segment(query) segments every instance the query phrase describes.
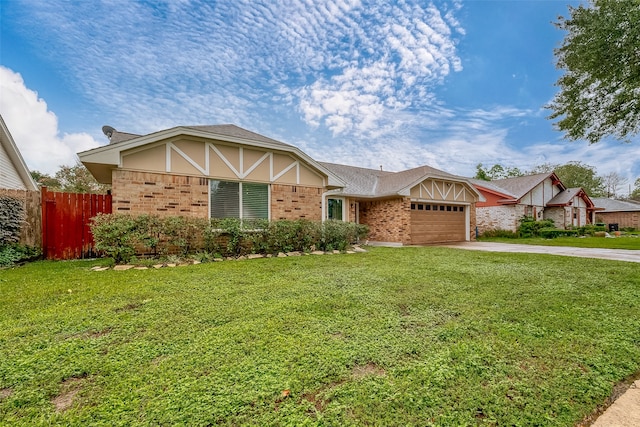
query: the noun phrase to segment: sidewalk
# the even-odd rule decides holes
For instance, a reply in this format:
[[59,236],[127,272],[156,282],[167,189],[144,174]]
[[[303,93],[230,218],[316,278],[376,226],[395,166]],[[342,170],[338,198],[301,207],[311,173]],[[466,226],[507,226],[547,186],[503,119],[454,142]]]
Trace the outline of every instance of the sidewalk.
[[[531,245],[488,242],[461,242],[461,243],[442,245],[448,247],[462,249],[485,251],[502,252],[534,253],[614,260],[640,263],[640,251],[613,249],[580,248],[570,247],[539,246]],[[592,427],[640,427],[640,380],[636,380],[628,390],[618,398],[593,422]]]

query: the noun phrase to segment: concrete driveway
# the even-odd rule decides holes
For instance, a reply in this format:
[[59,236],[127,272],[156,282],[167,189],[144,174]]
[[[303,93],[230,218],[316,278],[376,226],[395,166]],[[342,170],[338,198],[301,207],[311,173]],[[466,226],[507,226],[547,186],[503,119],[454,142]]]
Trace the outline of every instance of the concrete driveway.
[[498,243],[492,242],[477,242],[464,242],[442,245],[447,247],[483,251],[517,253],[533,253],[590,258],[596,258],[640,263],[640,250],[609,249],[566,247],[529,245],[525,244]]

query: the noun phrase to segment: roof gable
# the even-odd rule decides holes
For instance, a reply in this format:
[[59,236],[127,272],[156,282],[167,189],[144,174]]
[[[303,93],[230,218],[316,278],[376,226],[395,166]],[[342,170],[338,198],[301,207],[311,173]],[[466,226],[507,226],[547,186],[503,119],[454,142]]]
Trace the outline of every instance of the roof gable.
[[[0,153],[0,161],[3,165],[2,171],[0,175],[0,187],[15,189],[38,191],[39,189],[32,177],[27,166],[12,137],[1,115],[0,116],[0,148],[3,153]],[[8,164],[5,165],[5,160]]]
[[567,206],[572,204],[575,197],[579,197],[584,200],[588,208],[593,208],[594,204],[582,188],[568,188],[561,192],[547,202],[547,206]]
[[80,160],[100,182],[110,182],[112,170],[122,165],[122,156],[125,152],[130,153],[179,137],[183,136],[206,140],[212,140],[267,150],[272,150],[294,156],[310,166],[328,178],[327,185],[331,187],[344,187],[343,181],[296,147],[261,135],[233,125],[214,125],[210,126],[180,126],[140,136],[138,135],[120,132],[109,126],[103,127],[103,132],[111,139],[116,141],[107,145],[78,153]]
[[494,186],[501,189],[507,193],[513,195],[514,199],[520,199],[549,177],[554,185],[558,186],[562,191],[566,188],[560,181],[555,172],[550,173],[543,173],[503,179],[490,181]]
[[329,163],[321,163],[330,170],[345,180],[346,185],[342,193],[348,196],[374,198],[397,196],[409,196],[411,188],[430,178],[441,179],[448,181],[459,182],[468,186],[478,198],[483,198],[477,190],[466,178],[460,177],[426,165],[398,172],[393,172]]

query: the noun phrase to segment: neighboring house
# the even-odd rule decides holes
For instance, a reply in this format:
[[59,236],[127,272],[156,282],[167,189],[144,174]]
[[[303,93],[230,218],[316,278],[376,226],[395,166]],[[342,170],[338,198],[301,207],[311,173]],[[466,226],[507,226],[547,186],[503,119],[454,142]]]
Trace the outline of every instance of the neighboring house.
[[106,125],[103,130],[110,140],[109,145],[79,153],[80,159],[99,182],[112,184],[113,212],[119,213],[174,215],[217,218],[226,217],[244,218],[325,220],[333,219],[357,222],[370,226],[370,240],[406,244],[470,240],[475,224],[474,205],[481,196],[468,180],[426,167],[395,173],[318,162],[295,147],[232,125],[176,127],[146,135],[126,134]]
[[474,179],[470,180],[485,198],[485,202],[479,202],[476,206],[477,227],[480,234],[490,230],[505,230],[516,231],[522,218],[526,216],[537,220],[550,219],[554,221],[556,227],[565,228],[593,223],[595,207],[588,195],[581,188],[566,188],[554,172],[488,181]]
[[0,117],[0,188],[5,189],[39,191],[39,188],[31,176],[29,171],[1,115]]
[[26,245],[41,246],[41,226],[40,195],[39,188],[31,176],[30,172],[9,131],[1,115],[0,116],[0,195],[6,195],[21,200],[26,214],[25,223],[21,230],[20,243]]
[[640,230],[640,203],[635,202],[618,200],[605,198],[593,198],[593,201],[597,209],[596,218],[596,222],[602,222],[608,224],[618,224],[619,228],[631,227],[637,230]]

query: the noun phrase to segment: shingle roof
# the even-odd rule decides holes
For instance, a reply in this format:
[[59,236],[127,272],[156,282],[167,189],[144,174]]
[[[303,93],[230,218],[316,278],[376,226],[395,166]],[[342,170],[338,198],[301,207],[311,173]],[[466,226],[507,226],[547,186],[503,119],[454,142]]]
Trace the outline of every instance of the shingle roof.
[[491,181],[487,181],[473,178],[468,180],[474,185],[478,187],[482,187],[495,192],[508,196],[515,199],[516,195],[511,193],[504,188],[498,186]]
[[527,176],[509,178],[490,181],[496,186],[513,195],[515,199],[520,199],[535,187],[553,174],[554,173],[540,173],[542,174],[526,175]]
[[114,129],[109,140],[111,144],[115,144],[133,139],[142,136],[142,135],[135,134],[123,132],[118,131]]
[[371,196],[376,196],[376,191],[380,178],[385,176],[394,174],[394,172],[384,171],[331,163],[318,162],[323,166],[344,180],[346,184],[343,191],[346,194],[352,195]]
[[380,180],[377,192],[382,195],[386,195],[395,194],[409,186],[423,180],[426,176],[433,177],[438,177],[452,179],[465,179],[428,166],[420,166],[415,168],[384,176]]
[[466,178],[460,177],[429,166],[422,166],[399,172],[382,171],[378,170],[330,163],[320,162],[320,164],[343,179],[347,184],[343,191],[344,194],[363,197],[382,197],[396,195],[400,192],[408,187],[416,184],[427,177],[437,177],[447,179],[468,181]]
[[602,208],[601,212],[619,212],[636,211],[640,211],[640,203],[619,200],[606,198],[593,198],[592,200],[597,208]]
[[568,188],[558,194],[546,203],[548,206],[552,205],[559,206],[563,206],[567,205],[572,202],[573,198],[580,193],[583,192],[582,188]]
[[185,128],[202,131],[231,137],[244,139],[257,142],[261,142],[286,146],[287,147],[292,147],[291,145],[275,140],[251,131],[245,129],[232,124],[224,124],[220,125],[208,125],[186,126],[181,126]]
[[[179,126],[182,128],[188,129],[236,138],[239,138],[251,141],[280,145],[290,148],[293,147],[291,145],[275,140],[251,131],[242,128],[232,124],[223,124],[221,125],[207,125],[185,126]],[[123,132],[113,129],[110,139],[110,144],[115,144],[131,140],[145,135],[141,135]],[[147,135],[152,135],[152,133]]]

